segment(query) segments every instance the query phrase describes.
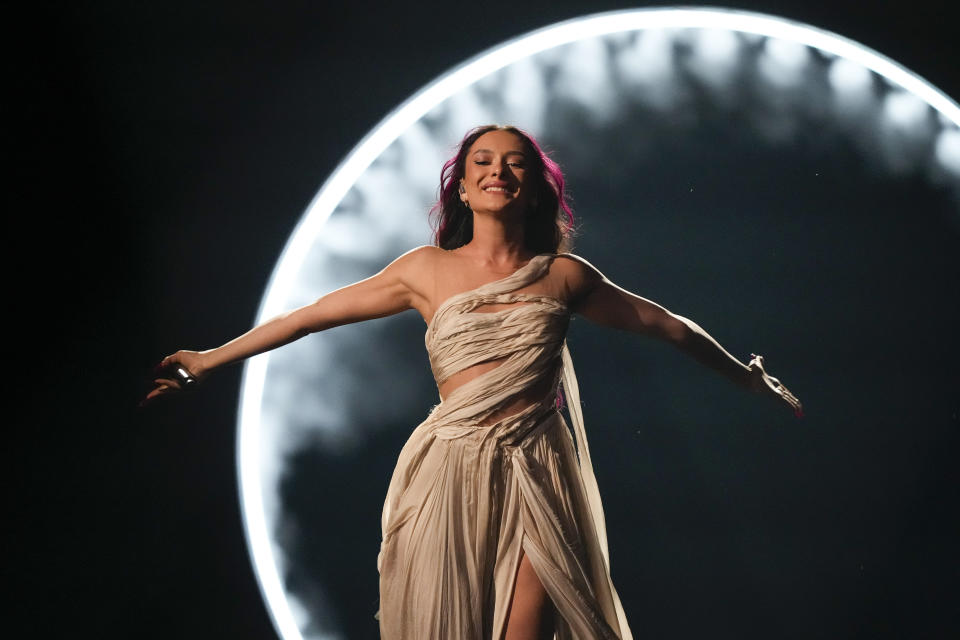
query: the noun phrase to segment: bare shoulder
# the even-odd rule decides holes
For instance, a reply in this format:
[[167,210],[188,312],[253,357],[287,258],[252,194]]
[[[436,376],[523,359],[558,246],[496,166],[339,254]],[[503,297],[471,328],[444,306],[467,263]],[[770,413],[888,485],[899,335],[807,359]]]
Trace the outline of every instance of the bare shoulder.
[[575,303],[591,292],[595,286],[605,279],[603,274],[583,257],[570,253],[562,253],[557,255],[554,261],[553,269],[563,284],[569,303]]
[[423,245],[410,250],[399,256],[384,268],[383,273],[397,277],[407,281],[413,281],[419,279],[423,274],[434,270],[444,251],[437,247],[429,245]]
[[428,264],[432,264],[444,254],[444,250],[432,245],[423,245],[412,249],[402,254],[390,263],[387,268],[397,268],[404,269],[419,266],[425,266]]
[[571,253],[561,253],[556,255],[555,263],[559,269],[572,275],[579,274],[584,276],[603,277],[597,268],[581,256]]
[[410,306],[418,310],[424,317],[428,317],[436,274],[447,252],[438,247],[430,245],[423,245],[410,250],[399,256],[383,269],[378,276],[398,287],[405,291]]

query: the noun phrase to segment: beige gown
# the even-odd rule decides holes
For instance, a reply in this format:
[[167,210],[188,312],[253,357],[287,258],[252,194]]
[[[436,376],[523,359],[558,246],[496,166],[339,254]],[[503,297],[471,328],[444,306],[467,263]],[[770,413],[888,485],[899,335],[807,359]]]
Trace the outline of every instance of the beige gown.
[[[633,639],[610,576],[604,518],[582,422],[577,384],[565,339],[570,314],[561,300],[531,291],[547,271],[556,255],[540,254],[507,278],[453,296],[439,306],[424,339],[437,385],[456,373],[482,362],[500,359],[498,366],[452,391],[411,434],[400,455],[388,489],[382,520],[382,543],[377,565],[380,573],[380,632],[382,640],[498,640],[503,636],[522,548],[556,608],[557,640]],[[486,419],[528,389],[550,388],[539,402],[503,419]],[[556,405],[556,391],[561,379],[578,448]],[[477,311],[482,305],[511,304],[498,311]]]

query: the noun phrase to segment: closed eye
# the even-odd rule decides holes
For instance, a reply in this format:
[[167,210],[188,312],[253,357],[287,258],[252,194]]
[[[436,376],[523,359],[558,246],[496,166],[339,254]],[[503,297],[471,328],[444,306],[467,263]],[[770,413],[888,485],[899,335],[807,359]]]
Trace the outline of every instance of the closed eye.
[[[508,167],[509,166],[521,169],[525,167],[524,163],[520,162],[512,162],[508,163]],[[488,165],[492,163],[489,161],[481,161],[477,160],[479,161],[474,161],[474,164],[479,165]]]

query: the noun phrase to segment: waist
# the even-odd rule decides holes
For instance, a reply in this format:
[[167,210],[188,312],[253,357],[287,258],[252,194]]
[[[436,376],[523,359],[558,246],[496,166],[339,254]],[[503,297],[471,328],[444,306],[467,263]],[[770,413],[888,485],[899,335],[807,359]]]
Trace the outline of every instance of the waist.
[[455,411],[448,413],[443,402],[435,408],[425,424],[434,436],[441,439],[455,439],[470,436],[475,436],[485,439],[492,439],[509,443],[523,439],[544,420],[553,415],[559,415],[558,404],[554,392],[531,401],[527,398],[518,398],[517,401],[494,411],[482,412],[473,416],[457,416]]

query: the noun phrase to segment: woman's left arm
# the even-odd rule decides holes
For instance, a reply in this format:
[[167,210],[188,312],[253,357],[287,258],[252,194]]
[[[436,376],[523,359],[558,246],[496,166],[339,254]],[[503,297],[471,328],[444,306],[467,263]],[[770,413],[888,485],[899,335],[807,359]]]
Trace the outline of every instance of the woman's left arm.
[[802,416],[802,406],[799,400],[778,380],[765,372],[762,356],[753,356],[749,364],[744,364],[728,352],[698,324],[687,318],[673,313],[652,301],[636,295],[614,284],[590,264],[581,258],[566,254],[581,266],[566,269],[566,278],[571,310],[600,325],[648,335],[667,341],[705,365],[719,372],[744,389],[772,396],[792,409],[798,416]]

